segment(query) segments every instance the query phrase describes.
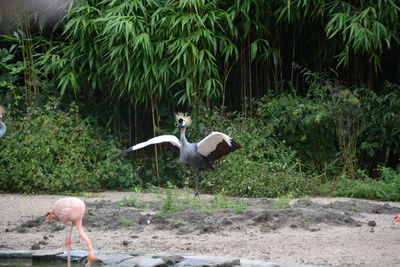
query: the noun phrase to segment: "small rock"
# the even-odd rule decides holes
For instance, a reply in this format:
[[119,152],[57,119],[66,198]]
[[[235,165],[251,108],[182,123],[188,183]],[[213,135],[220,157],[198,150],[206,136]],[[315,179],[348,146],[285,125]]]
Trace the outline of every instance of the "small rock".
[[374,228],[371,228],[370,231],[372,233],[376,232],[375,231]]
[[373,220],[369,221],[368,222],[368,226],[373,227],[375,227],[377,225],[375,221]]
[[45,240],[48,240],[48,236],[44,235],[46,236],[43,236],[44,241]]
[[140,237],[136,235],[132,235],[131,238],[138,238]]
[[41,248],[39,244],[34,244],[33,246],[32,244],[31,250],[40,250],[40,248]]
[[64,229],[66,227],[63,225],[55,225],[51,231],[54,232],[59,231]]
[[147,225],[150,224],[151,220],[150,222],[150,216],[149,214],[145,216],[144,215],[139,218],[138,223],[140,225],[145,224],[143,225]]
[[299,227],[295,224],[291,224],[290,227],[291,228],[297,228]]
[[163,257],[156,256],[152,257],[155,258],[160,258],[166,263],[171,265],[175,265],[177,263],[181,262],[186,259],[182,256],[178,255],[171,255],[169,256],[161,256]]
[[167,265],[162,259],[158,258],[157,259],[151,258],[146,258],[141,260],[140,260],[137,265],[137,266],[142,267],[166,267]]
[[96,258],[97,262],[103,264],[101,265],[102,267],[104,263],[105,266],[120,266],[119,263],[123,263],[122,266],[137,266],[135,265],[130,265],[125,262],[127,260],[131,259],[132,257],[133,256],[127,253],[114,253],[100,252],[96,254]]
[[126,246],[130,243],[128,241],[124,240],[122,243],[122,245]]
[[231,220],[225,217],[224,217],[221,222],[221,224],[226,226],[227,225],[232,225],[233,223]]
[[17,225],[16,230],[18,233],[25,233],[26,231],[26,229],[24,227],[18,226]]
[[37,219],[33,219],[25,222],[21,224],[21,226],[30,228],[40,226],[41,222],[42,222],[41,218],[35,218]]
[[156,236],[152,236],[152,239],[158,239],[160,237]]
[[5,232],[9,232],[10,231],[7,227],[5,230]]
[[47,242],[42,240],[38,242],[40,243],[38,244],[42,245],[46,245],[49,243]]
[[174,229],[175,228],[178,228],[183,226],[186,224],[180,221],[173,224]]
[[[185,257],[185,260],[175,265],[178,266],[222,266],[240,266],[242,262],[238,259],[234,259],[223,257],[219,257],[199,256],[187,256],[189,257]],[[258,265],[254,265],[252,264],[248,266],[260,266]]]

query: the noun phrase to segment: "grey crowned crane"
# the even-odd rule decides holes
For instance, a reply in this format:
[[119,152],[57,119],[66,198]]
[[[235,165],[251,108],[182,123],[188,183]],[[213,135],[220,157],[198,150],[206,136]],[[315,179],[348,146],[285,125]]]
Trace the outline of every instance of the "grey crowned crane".
[[6,111],[6,109],[2,106],[0,106],[0,138],[1,138],[5,135],[6,131],[6,126],[2,120],[3,117]]
[[197,143],[192,143],[188,142],[185,136],[186,128],[190,126],[191,122],[191,118],[181,113],[175,115],[181,134],[180,139],[173,135],[163,135],[152,138],[145,142],[140,143],[128,148],[115,157],[115,160],[128,153],[145,147],[152,144],[169,143],[178,148],[180,152],[180,161],[184,163],[195,170],[197,175],[196,176],[194,193],[197,197],[199,193],[198,188],[199,187],[200,171],[209,169],[213,170],[211,163],[216,160],[240,148],[241,146],[224,133],[218,132],[213,132]]

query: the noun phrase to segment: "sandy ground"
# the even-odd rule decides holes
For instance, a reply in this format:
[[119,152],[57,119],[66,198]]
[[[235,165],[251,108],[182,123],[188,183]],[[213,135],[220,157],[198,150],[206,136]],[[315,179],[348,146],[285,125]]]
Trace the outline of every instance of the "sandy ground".
[[[283,264],[300,263],[330,266],[400,266],[400,225],[390,224],[395,215],[400,212],[400,203],[371,201],[342,198],[307,198],[307,205],[280,211],[272,210],[261,206],[238,215],[228,211],[220,213],[202,215],[197,213],[183,212],[164,217],[154,216],[157,211],[148,207],[141,209],[129,208],[119,210],[118,206],[112,207],[116,201],[130,197],[133,193],[125,192],[104,192],[90,198],[80,197],[87,205],[87,217],[94,216],[84,223],[84,227],[96,250],[138,251],[195,254],[218,256],[227,256],[270,261]],[[0,250],[17,249],[30,249],[35,245],[43,249],[55,249],[64,250],[65,236],[62,223],[56,222],[51,224],[43,222],[44,217],[51,209],[54,202],[63,196],[49,195],[37,195],[33,196],[12,194],[0,194]],[[129,211],[135,212],[136,224],[111,224],[116,221]],[[159,199],[159,195],[138,193],[137,198],[144,202],[151,202]],[[73,237],[73,249],[87,249],[74,230]],[[212,196],[200,195],[202,200],[212,199]],[[199,227],[200,222],[205,224]]]

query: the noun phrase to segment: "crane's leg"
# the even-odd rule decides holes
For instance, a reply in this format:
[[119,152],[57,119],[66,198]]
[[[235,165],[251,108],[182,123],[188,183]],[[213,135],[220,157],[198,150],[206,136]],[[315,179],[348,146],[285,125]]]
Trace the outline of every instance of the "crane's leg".
[[196,171],[196,177],[195,184],[194,195],[195,197],[200,198],[199,195],[199,189],[198,191],[199,186],[200,172],[201,171]]
[[73,224],[70,222],[69,222],[65,224],[66,226],[66,239],[67,257],[67,266],[70,267],[70,265],[71,259],[70,261],[71,255],[71,243],[72,243],[71,239]]

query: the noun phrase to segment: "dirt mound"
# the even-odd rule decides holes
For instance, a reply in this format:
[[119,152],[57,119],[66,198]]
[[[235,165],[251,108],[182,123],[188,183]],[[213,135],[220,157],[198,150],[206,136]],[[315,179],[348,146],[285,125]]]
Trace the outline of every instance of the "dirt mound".
[[128,207],[122,207],[118,205],[119,204],[111,201],[101,200],[100,201],[90,202],[86,204],[87,214],[84,218],[83,224],[90,228],[97,228],[101,230],[113,230],[117,229],[121,227],[125,227],[133,225],[133,224],[137,225],[142,223],[144,217],[139,210],[134,208]]
[[[248,204],[256,207],[251,207],[237,214],[232,209],[220,209],[214,212],[203,212],[196,210],[186,210],[163,215],[159,211],[160,205],[157,206],[154,202],[148,204],[148,207],[156,207],[156,211],[122,206],[115,202],[107,200],[99,200],[86,203],[87,209],[83,224],[89,229],[94,228],[98,230],[114,230],[125,227],[133,227],[137,231],[141,231],[144,227],[149,225],[158,230],[168,230],[180,235],[195,233],[200,234],[215,233],[225,230],[239,230],[250,226],[258,227],[263,231],[277,230],[284,227],[301,228],[311,231],[319,231],[324,225],[358,227],[363,224],[352,217],[355,212],[362,212],[378,214],[384,213],[391,214],[400,213],[400,208],[393,207],[388,204],[381,205],[368,203],[355,200],[344,202],[337,201],[326,205],[322,205],[311,201],[300,200],[285,209],[275,209],[273,201],[255,202]],[[20,232],[37,231],[44,231],[49,229],[53,232],[63,230],[64,226],[57,221],[45,222],[45,215],[37,218],[23,222],[13,230]]]

